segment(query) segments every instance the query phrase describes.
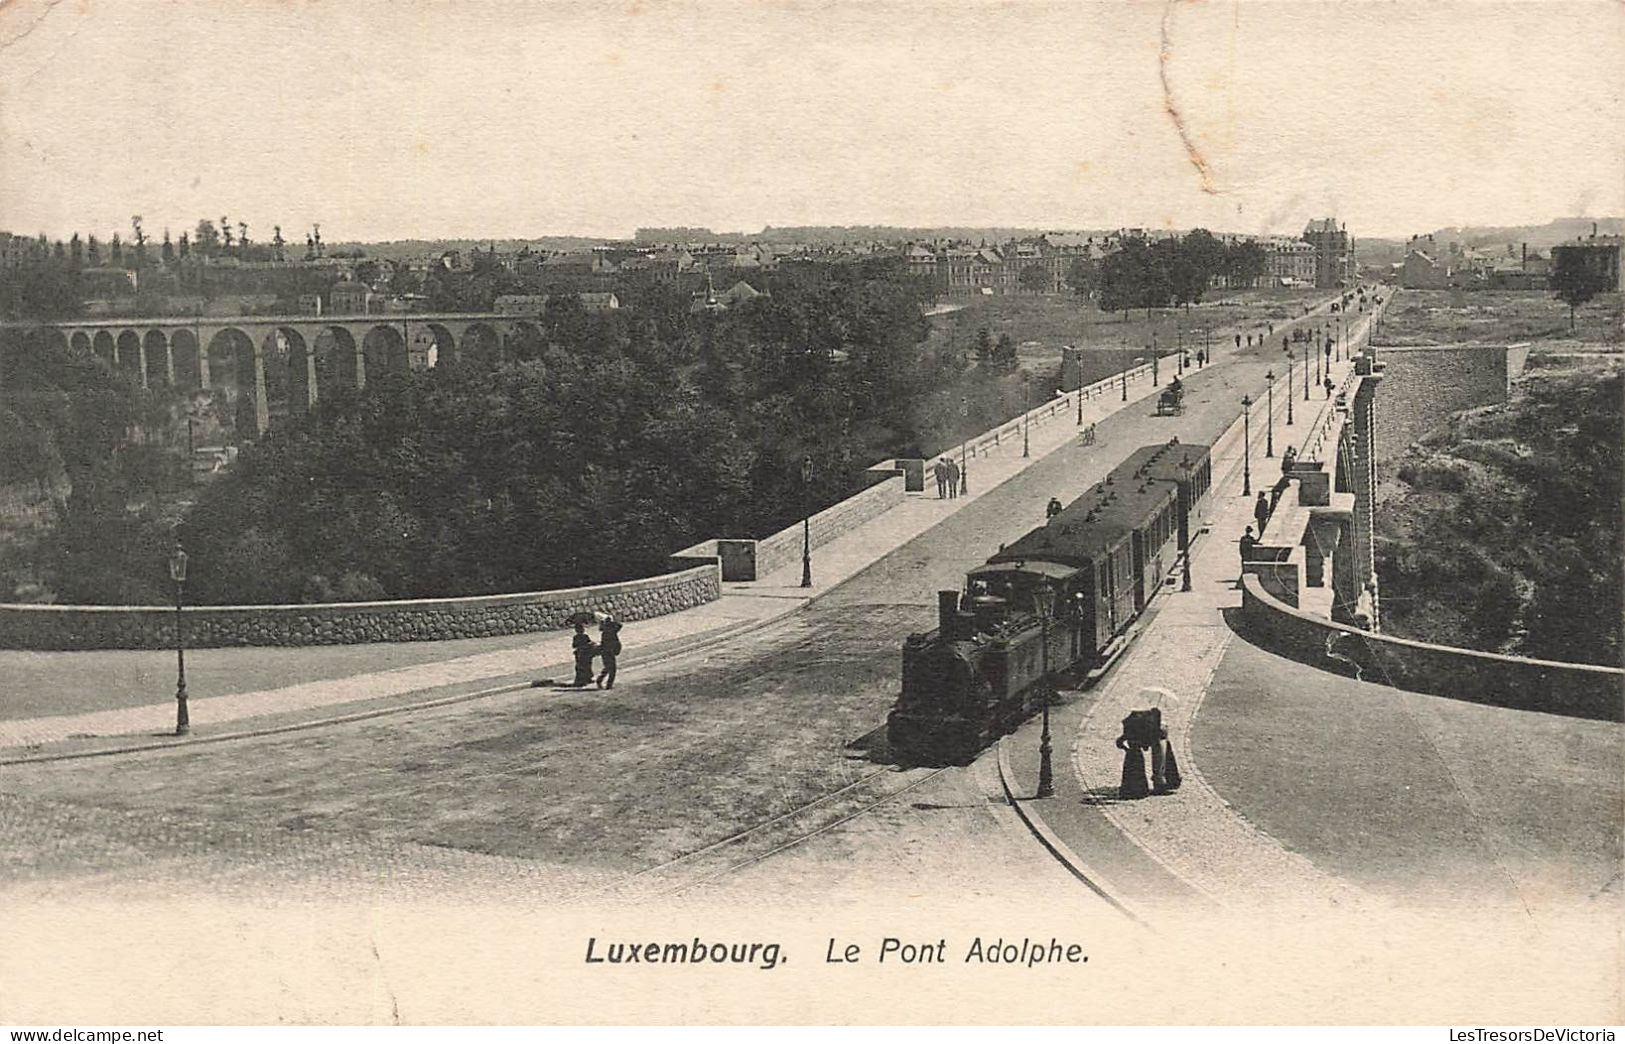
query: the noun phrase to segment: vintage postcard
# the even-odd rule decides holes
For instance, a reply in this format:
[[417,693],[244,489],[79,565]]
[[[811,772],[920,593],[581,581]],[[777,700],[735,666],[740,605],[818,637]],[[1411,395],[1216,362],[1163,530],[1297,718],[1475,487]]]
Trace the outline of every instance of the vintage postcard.
[[735,0],[700,2],[5,0],[0,15],[0,1022],[17,1027],[430,1024],[1604,1025],[1621,1022],[1625,633],[1621,602],[1625,8],[1614,2]]

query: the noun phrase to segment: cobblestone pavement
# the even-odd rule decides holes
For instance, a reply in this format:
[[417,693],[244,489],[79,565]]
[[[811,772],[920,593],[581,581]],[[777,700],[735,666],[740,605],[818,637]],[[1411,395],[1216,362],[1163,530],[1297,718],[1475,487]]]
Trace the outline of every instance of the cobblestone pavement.
[[950,896],[958,903],[1021,904],[1043,895],[1059,914],[1116,920],[1121,916],[1077,881],[1038,845],[1010,809],[997,778],[996,758],[984,757],[969,768],[943,771],[906,794],[772,856],[680,893],[677,901],[703,905],[826,906],[932,902]]

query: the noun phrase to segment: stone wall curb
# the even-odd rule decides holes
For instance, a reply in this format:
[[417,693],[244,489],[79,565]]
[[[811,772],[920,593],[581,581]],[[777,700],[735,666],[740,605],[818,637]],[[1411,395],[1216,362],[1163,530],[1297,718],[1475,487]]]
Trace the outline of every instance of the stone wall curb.
[[1315,668],[1341,674],[1343,665],[1357,671],[1360,681],[1473,703],[1597,720],[1625,721],[1625,669],[1599,665],[1532,659],[1448,646],[1367,631],[1293,608],[1270,595],[1254,575],[1243,576],[1243,602],[1240,615],[1242,637],[1276,653]]
[[1002,736],[996,744],[996,755],[999,778],[1007,802],[1043,847],[1075,877],[1103,900],[1140,926],[1150,928],[1149,922],[1124,901],[1112,894],[1100,883],[1101,875],[1094,870],[1043,821],[1036,811],[1030,812],[1023,801],[1017,799],[1011,780],[1013,775],[1008,756],[1007,736]]

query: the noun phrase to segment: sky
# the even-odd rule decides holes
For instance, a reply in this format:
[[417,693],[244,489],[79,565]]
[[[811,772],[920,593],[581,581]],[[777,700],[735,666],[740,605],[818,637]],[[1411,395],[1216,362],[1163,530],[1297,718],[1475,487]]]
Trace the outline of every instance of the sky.
[[1555,217],[1625,215],[1625,5],[1614,0],[1494,2],[1287,0],[820,2],[427,2],[399,0],[0,0],[0,229],[26,234],[127,233],[134,213],[152,236],[228,216],[264,240],[275,223],[296,240],[317,221],[327,242],[405,238],[522,238],[554,233],[628,237],[637,226],[690,225],[732,232],[795,224],[969,225],[1044,228],[1170,227],[1297,234],[1311,217],[1336,216],[1356,235],[1401,237],[1450,225],[1543,223]]

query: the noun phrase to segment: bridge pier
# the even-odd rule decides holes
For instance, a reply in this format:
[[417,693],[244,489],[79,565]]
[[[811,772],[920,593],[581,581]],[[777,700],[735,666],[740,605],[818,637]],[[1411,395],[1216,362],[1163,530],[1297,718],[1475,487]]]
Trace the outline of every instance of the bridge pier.
[[263,436],[268,430],[270,425],[269,401],[266,387],[263,345],[250,339],[252,347],[252,364],[251,377],[254,405],[255,437]]

